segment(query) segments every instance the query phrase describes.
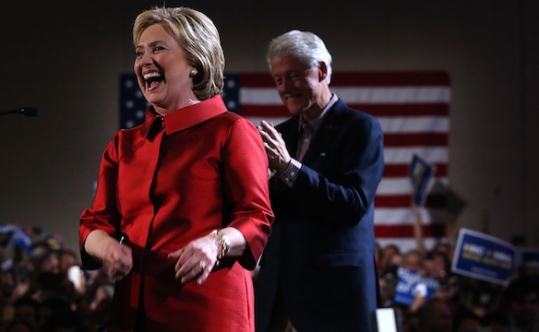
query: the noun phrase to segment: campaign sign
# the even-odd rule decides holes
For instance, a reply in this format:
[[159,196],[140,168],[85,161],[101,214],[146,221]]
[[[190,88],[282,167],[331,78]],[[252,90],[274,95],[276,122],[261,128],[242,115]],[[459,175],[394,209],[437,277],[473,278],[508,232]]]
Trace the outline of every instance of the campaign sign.
[[412,183],[413,189],[412,194],[415,205],[419,206],[423,205],[427,192],[428,186],[430,182],[434,175],[435,169],[434,165],[428,162],[416,154],[414,154],[410,166],[410,176]]
[[507,285],[511,280],[514,270],[516,267],[517,249],[507,242],[489,235],[463,228],[459,232],[451,269],[455,273],[474,278],[502,285]]
[[394,303],[408,306],[412,304],[416,295],[426,296],[427,299],[431,299],[439,287],[439,283],[436,279],[429,277],[422,277],[419,273],[403,268],[399,268],[397,273],[398,275],[398,282],[396,288],[396,293],[393,301]]
[[530,249],[524,248],[520,250],[521,254],[520,267],[520,271],[522,275],[527,276],[539,276],[539,248]]
[[7,247],[7,245],[11,243],[11,240],[16,228],[16,227],[10,224],[1,224],[0,227],[0,246],[3,247]]

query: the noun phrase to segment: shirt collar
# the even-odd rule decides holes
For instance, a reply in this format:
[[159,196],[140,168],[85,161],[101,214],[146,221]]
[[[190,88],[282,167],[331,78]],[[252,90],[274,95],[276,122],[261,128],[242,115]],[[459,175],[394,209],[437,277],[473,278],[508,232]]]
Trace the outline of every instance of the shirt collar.
[[[315,132],[318,130],[321,125],[323,119],[327,112],[335,103],[338,99],[337,95],[333,94],[330,100],[321,113],[318,117],[309,123],[312,127]],[[300,131],[307,123],[303,118],[301,115],[299,118],[298,131]]]
[[226,107],[220,94],[214,97],[172,112],[162,117],[157,115],[151,105],[146,112],[146,117],[141,129],[141,134],[148,139],[148,134],[154,122],[158,121],[162,118],[166,134],[170,135],[203,122],[227,111]]

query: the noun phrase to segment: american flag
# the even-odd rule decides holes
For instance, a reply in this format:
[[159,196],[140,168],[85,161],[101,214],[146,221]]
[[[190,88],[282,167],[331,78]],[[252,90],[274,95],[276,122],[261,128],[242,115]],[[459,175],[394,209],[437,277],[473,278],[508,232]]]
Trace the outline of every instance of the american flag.
[[[395,244],[404,251],[416,247],[413,230],[415,217],[410,208],[412,185],[409,174],[410,164],[414,155],[418,155],[435,166],[434,183],[426,199],[425,208],[421,210],[422,227],[426,248],[430,247],[444,235],[444,224],[446,217],[449,155],[448,153],[449,109],[451,93],[449,75],[443,71],[398,71],[394,72],[333,72],[330,89],[351,107],[368,113],[380,120],[384,133],[384,148],[385,170],[375,198],[375,234],[380,245]],[[226,73],[223,97],[228,109],[250,119],[256,126],[263,119],[276,125],[289,117],[289,113],[282,103],[277,93],[272,79],[268,73]],[[138,87],[134,74],[122,74],[120,80],[120,128],[130,128],[143,122],[145,109],[148,105]]]

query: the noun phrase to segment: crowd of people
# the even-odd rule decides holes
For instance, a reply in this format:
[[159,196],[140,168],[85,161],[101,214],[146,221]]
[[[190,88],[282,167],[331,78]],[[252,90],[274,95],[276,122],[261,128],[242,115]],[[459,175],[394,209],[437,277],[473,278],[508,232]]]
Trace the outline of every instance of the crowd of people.
[[[382,307],[394,309],[404,332],[445,331],[470,332],[539,331],[539,281],[536,277],[522,276],[516,271],[510,285],[504,286],[452,273],[450,268],[454,248],[446,242],[440,242],[429,250],[414,249],[403,251],[395,245],[378,246],[377,261]],[[115,282],[100,269],[90,271],[83,269],[77,252],[63,246],[61,239],[46,234],[31,227],[23,230],[33,238],[30,251],[8,242],[2,249],[2,271],[0,299],[1,332],[78,332],[105,331]],[[393,302],[398,282],[397,268],[404,268],[438,280],[440,285],[433,297],[418,293],[411,306]]]
[[[25,234],[31,242],[30,247],[8,239],[4,242],[1,253],[2,259],[2,272],[0,280],[0,304],[1,332],[12,332],[63,331],[69,332],[96,331],[104,331],[114,290],[114,281],[103,273],[101,269],[90,271],[82,268],[78,252],[64,247],[62,239],[57,236],[51,236],[35,227],[23,227],[13,226],[14,229]],[[12,233],[6,236],[13,238]]]
[[[507,286],[480,278],[474,278],[452,272],[451,267],[455,249],[453,240],[446,238],[427,250],[418,227],[416,233],[417,246],[412,249],[403,251],[395,245],[378,246],[377,262],[381,295],[381,307],[394,309],[403,331],[416,332],[436,331],[476,332],[487,331],[500,332],[505,331],[510,332],[539,331],[539,275],[525,275],[517,265],[513,271],[512,278]],[[432,295],[419,290],[414,293],[413,301],[406,303],[395,301],[399,281],[398,274],[399,269],[404,269],[418,274],[423,277],[436,280],[438,286]],[[417,207],[411,206],[416,215],[416,225],[421,223]]]

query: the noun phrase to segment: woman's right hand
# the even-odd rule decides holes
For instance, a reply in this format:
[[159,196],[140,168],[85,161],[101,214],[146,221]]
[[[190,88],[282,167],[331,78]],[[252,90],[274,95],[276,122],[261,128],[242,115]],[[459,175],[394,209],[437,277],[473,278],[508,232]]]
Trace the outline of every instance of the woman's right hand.
[[105,273],[110,277],[116,280],[120,280],[127,275],[131,271],[133,263],[132,255],[132,251],[130,247],[124,244],[120,244],[120,243],[114,240],[105,250],[102,259],[103,268]]
[[87,237],[84,245],[86,252],[103,265],[104,272],[110,277],[116,280],[120,280],[130,272],[133,266],[132,250],[129,246],[122,244],[117,240],[101,230],[94,230]]

